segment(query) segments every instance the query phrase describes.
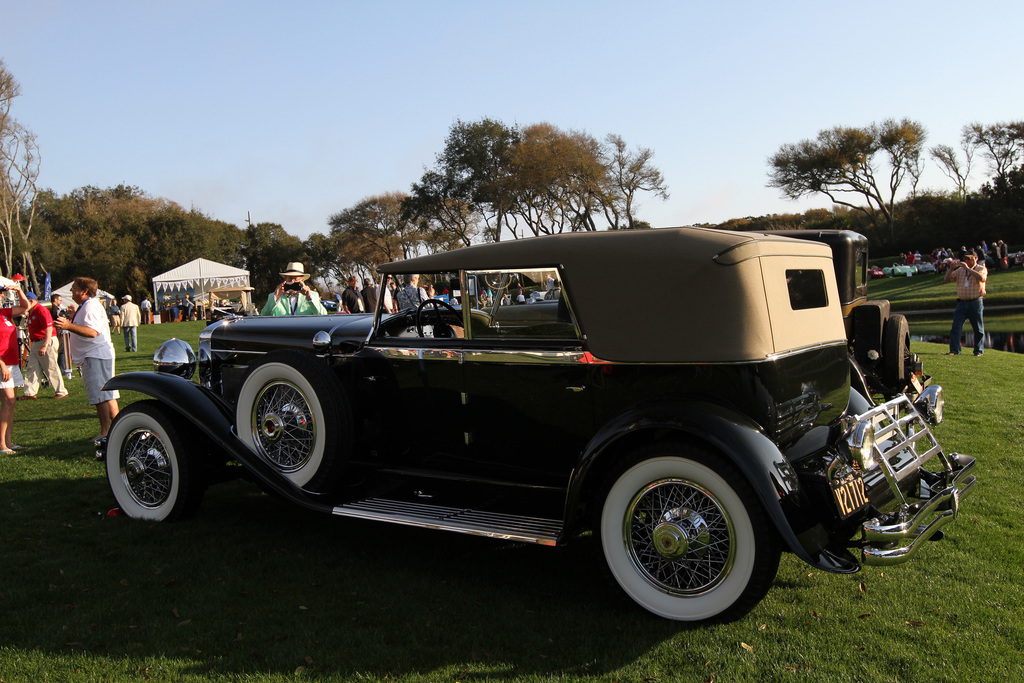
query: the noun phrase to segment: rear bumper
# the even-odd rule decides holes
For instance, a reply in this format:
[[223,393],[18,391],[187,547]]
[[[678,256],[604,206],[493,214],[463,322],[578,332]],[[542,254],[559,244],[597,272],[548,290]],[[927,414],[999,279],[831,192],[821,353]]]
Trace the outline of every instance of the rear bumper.
[[940,531],[957,517],[961,500],[970,492],[977,480],[972,473],[976,458],[958,453],[945,454],[928,425],[932,413],[923,406],[915,406],[904,394],[862,414],[856,419],[871,422],[876,437],[873,460],[878,464],[863,476],[870,497],[882,513],[861,524],[862,564],[888,566],[912,560],[926,540],[941,538]]
[[945,526],[957,518],[961,499],[970,492],[977,480],[970,470],[974,468],[975,458],[959,454],[950,454],[949,459],[953,464],[953,469],[936,475],[938,481],[931,483],[922,482],[922,495],[928,496],[911,505],[903,505],[896,512],[871,519],[861,525],[865,543],[862,560],[865,565],[882,566],[895,565],[912,559],[925,541],[931,539]]

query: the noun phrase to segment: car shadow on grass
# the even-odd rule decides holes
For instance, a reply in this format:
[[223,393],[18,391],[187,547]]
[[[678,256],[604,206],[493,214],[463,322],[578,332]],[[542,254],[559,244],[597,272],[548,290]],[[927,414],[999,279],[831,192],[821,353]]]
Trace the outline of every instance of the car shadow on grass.
[[305,672],[307,677],[366,674],[379,679],[421,675],[457,667],[476,677],[563,673],[591,674],[616,670],[688,626],[655,618],[628,602],[603,576],[593,539],[584,537],[564,548],[550,548],[308,513],[281,502],[240,481],[211,488],[196,519],[172,524],[143,522],[107,514],[114,504],[103,479],[85,482],[31,481],[11,483],[10,499],[20,512],[4,530],[5,542],[22,538],[4,570],[14,577],[4,595],[0,648],[122,659],[125,666],[140,659],[170,658],[165,665],[181,673]]

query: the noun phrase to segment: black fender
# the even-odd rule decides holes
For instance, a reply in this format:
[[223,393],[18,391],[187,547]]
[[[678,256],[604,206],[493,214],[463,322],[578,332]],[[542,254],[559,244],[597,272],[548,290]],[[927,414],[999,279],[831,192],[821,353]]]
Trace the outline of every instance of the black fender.
[[605,425],[590,442],[578,462],[569,485],[566,503],[566,519],[569,520],[583,498],[588,478],[598,461],[624,439],[647,433],[663,437],[675,434],[703,442],[727,457],[751,484],[769,517],[789,550],[811,565],[829,572],[850,573],[859,571],[860,565],[852,556],[840,557],[829,551],[816,548],[811,552],[801,543],[783,507],[783,499],[792,496],[794,500],[799,495],[799,482],[796,472],[774,442],[764,435],[756,424],[743,415],[724,406],[700,401],[681,401],[655,406],[637,407],[617,417]]
[[[850,356],[851,400],[846,413],[854,415],[865,412],[875,405],[871,398],[872,394],[868,386],[868,381],[862,367],[852,355]],[[867,406],[863,405],[866,400]],[[858,394],[860,398],[855,398]]]
[[122,390],[143,393],[155,399],[184,418],[240,464],[269,489],[291,501],[313,511],[331,513],[334,506],[321,501],[318,495],[301,489],[266,462],[238,438],[234,429],[234,408],[212,391],[201,385],[178,376],[164,373],[139,371],[121,374],[114,377],[105,384],[104,390]]

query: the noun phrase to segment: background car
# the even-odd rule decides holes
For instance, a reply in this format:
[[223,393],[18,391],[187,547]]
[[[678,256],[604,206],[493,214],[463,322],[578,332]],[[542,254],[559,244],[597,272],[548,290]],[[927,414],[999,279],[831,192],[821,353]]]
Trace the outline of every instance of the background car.
[[912,276],[918,272],[918,267],[915,265],[905,265],[895,264],[889,267],[883,268],[883,273],[888,277],[905,276],[909,277]]

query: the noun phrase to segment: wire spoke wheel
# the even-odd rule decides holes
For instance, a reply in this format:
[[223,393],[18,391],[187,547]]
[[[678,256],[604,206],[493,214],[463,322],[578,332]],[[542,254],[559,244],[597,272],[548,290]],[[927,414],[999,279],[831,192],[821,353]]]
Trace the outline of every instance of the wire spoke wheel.
[[166,448],[158,436],[148,429],[135,429],[130,432],[118,454],[120,476],[127,491],[139,505],[148,509],[155,509],[167,501],[171,493],[174,481],[174,474],[170,464]]
[[635,567],[651,584],[668,593],[678,595],[698,594],[712,588],[720,582],[731,566],[735,551],[731,538],[733,534],[732,523],[723,507],[708,491],[691,482],[678,479],[668,479],[653,483],[638,493],[626,510],[625,546]]
[[634,602],[650,612],[666,618],[684,621],[704,621],[734,618],[747,612],[765,595],[777,571],[780,551],[776,538],[748,481],[721,456],[696,447],[669,442],[647,447],[609,475],[597,524],[603,558],[612,578]]
[[331,492],[341,485],[342,472],[351,455],[353,430],[351,409],[347,395],[338,378],[325,360],[305,352],[287,349],[274,351],[263,356],[249,366],[238,395],[235,407],[235,424],[239,438],[278,472],[296,485],[310,491]]
[[108,484],[119,507],[128,517],[156,521],[175,521],[193,516],[201,502],[206,485],[205,471],[200,460],[205,452],[204,442],[181,417],[155,400],[143,400],[130,405],[115,418],[109,432],[106,453],[106,471]]
[[317,434],[317,424],[308,400],[298,387],[288,381],[273,381],[264,386],[258,393],[252,407],[251,428],[254,440],[260,453],[283,472],[295,472],[307,464],[311,458]]

